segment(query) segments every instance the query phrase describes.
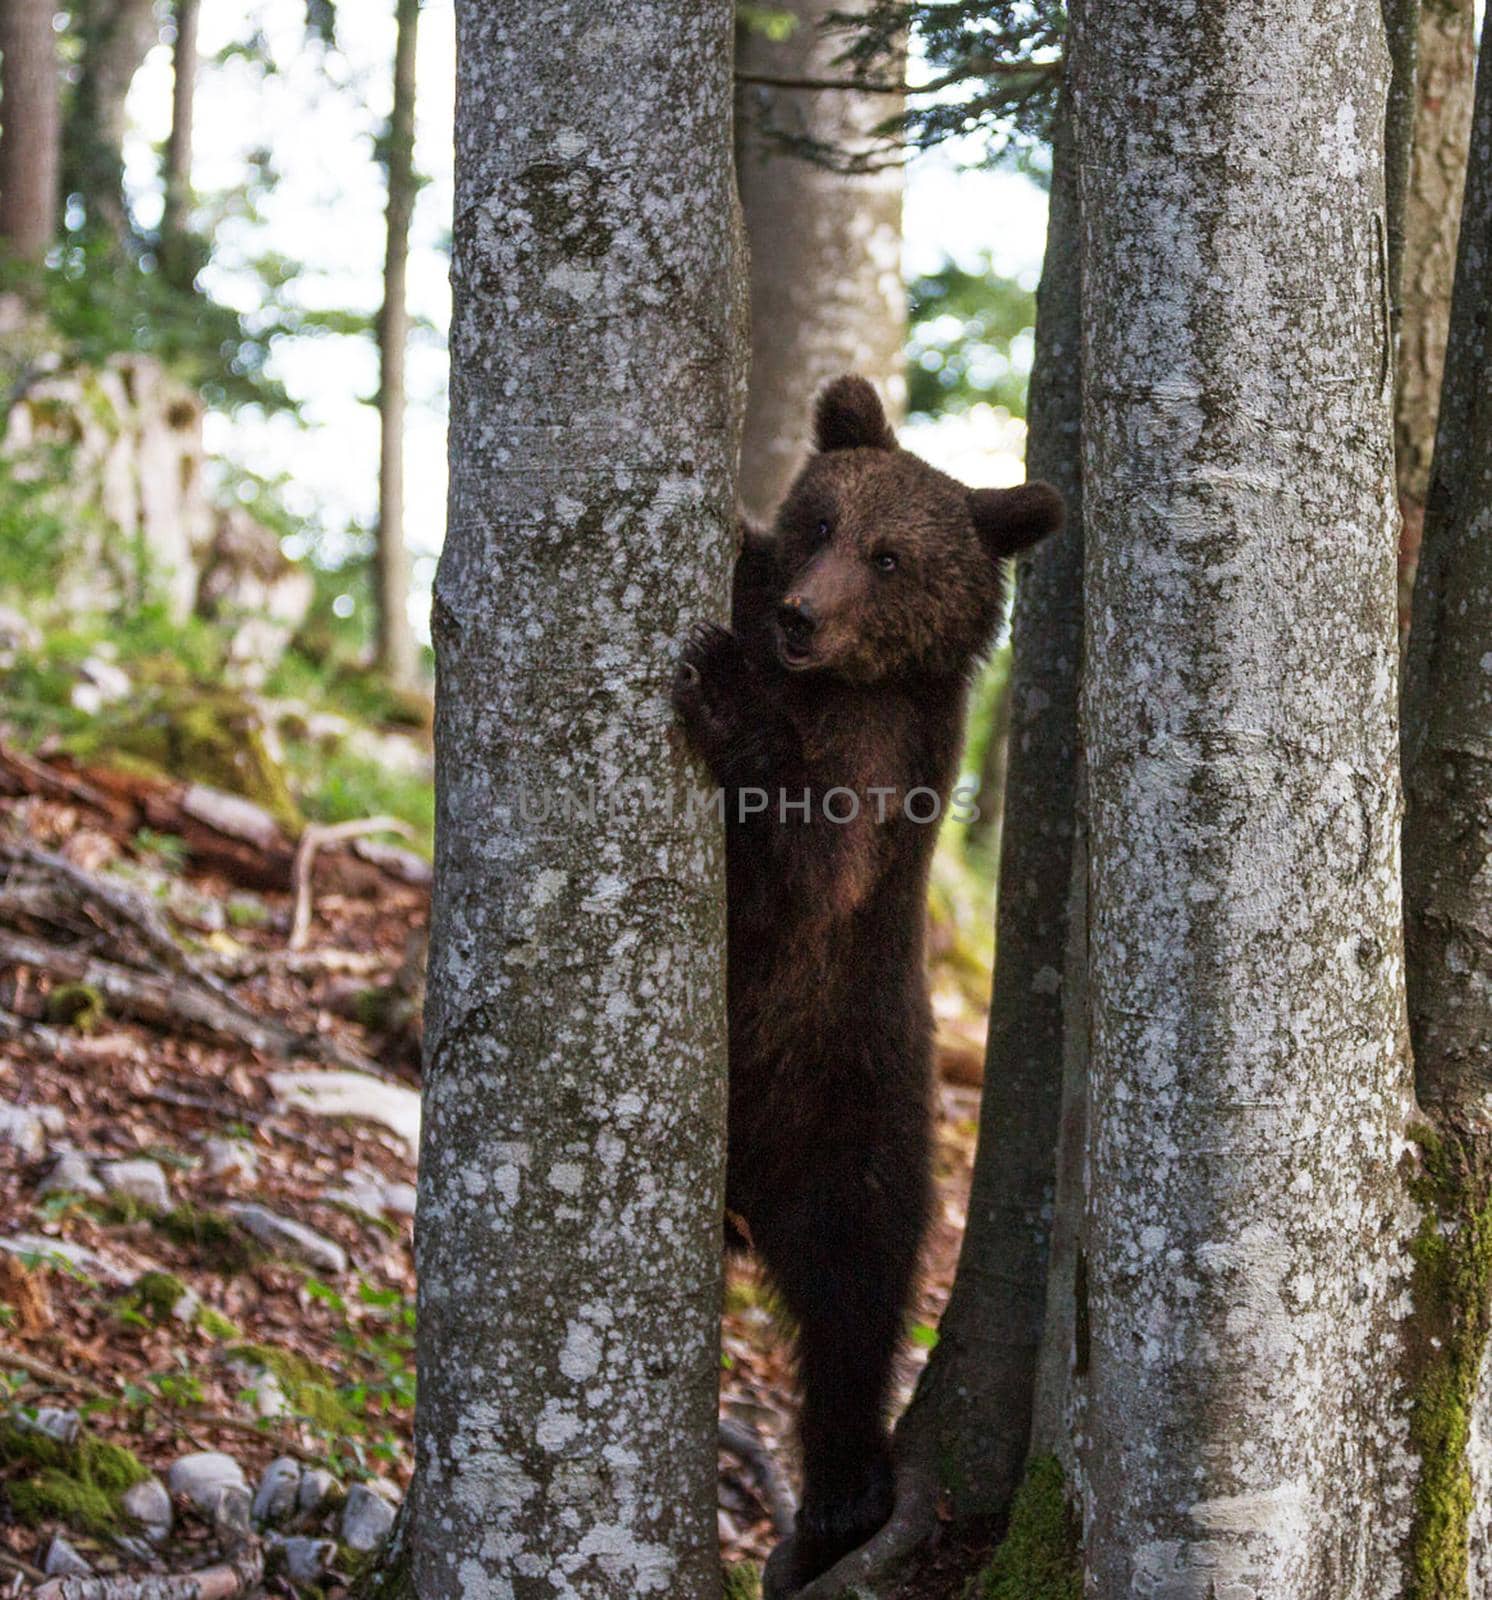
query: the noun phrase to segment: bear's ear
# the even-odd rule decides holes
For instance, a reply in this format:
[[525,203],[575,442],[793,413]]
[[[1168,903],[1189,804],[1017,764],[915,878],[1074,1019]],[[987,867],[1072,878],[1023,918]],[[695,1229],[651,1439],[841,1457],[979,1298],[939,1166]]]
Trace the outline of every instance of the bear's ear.
[[815,404],[815,444],[821,452],[864,447],[892,450],[896,448],[896,442],[880,400],[871,384],[862,377],[848,375],[833,380],[822,390]]
[[1065,507],[1060,493],[1048,483],[1036,481],[1007,489],[983,489],[970,491],[969,503],[976,532],[991,555],[997,558],[1013,556],[1060,529],[1064,521]]

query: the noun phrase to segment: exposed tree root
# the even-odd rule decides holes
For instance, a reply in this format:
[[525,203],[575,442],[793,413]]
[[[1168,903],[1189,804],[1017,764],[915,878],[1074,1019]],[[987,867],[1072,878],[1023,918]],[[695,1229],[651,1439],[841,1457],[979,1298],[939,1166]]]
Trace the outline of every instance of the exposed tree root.
[[313,869],[316,856],[323,845],[347,841],[378,833],[393,833],[406,838],[413,837],[413,829],[399,819],[385,815],[328,825],[308,824],[302,832],[295,854],[292,869],[292,883],[295,896],[294,911],[288,947],[292,951],[302,950],[308,938],[313,912]]
[[791,1540],[785,1540],[774,1551],[763,1574],[763,1600],[841,1600],[847,1592],[859,1600],[884,1600],[911,1556],[926,1542],[936,1528],[937,1484],[930,1463],[919,1458],[902,1461],[898,1467],[897,1497],[891,1517],[872,1539],[805,1586],[795,1590],[787,1586],[785,1576],[791,1565]]
[[790,1486],[770,1451],[753,1429],[734,1420],[722,1418],[719,1423],[719,1445],[749,1468],[757,1489],[769,1509],[774,1529],[780,1538],[788,1538],[792,1532],[795,1514],[795,1500]]

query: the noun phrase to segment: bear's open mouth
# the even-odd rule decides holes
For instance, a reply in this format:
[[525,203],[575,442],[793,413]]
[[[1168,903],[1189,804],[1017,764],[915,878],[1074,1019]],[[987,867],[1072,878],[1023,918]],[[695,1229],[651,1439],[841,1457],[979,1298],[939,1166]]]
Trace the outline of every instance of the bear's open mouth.
[[799,670],[811,664],[814,652],[810,641],[791,637],[779,627],[777,631],[777,651],[781,663],[790,670]]

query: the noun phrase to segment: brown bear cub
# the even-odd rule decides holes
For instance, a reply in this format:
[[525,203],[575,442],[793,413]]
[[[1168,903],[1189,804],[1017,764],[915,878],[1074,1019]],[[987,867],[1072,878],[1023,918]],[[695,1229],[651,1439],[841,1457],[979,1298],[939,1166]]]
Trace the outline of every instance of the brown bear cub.
[[729,1135],[727,1209],[743,1223],[797,1325],[804,1491],[795,1534],[769,1565],[769,1593],[790,1594],[878,1530],[892,1508],[893,1486],[886,1418],[892,1370],[928,1211],[932,1026],[923,952],[927,880],[937,829],[957,774],[969,679],[1003,614],[1006,560],[1060,526],[1063,502],[1047,484],[974,492],[898,447],[874,390],[861,378],[835,380],[816,402],[815,452],[789,491],[770,535],[743,526],[730,629],[702,625],[692,633],[676,676],[673,700],[692,744],[725,794],[728,861]]

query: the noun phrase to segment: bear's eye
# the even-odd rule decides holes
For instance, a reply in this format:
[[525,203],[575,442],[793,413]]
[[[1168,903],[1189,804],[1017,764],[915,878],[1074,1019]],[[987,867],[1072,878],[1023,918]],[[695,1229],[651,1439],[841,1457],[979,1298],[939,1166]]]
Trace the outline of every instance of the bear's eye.
[[893,551],[881,551],[874,556],[874,564],[881,573],[890,573],[895,571],[899,564],[899,558]]
[[830,525],[827,519],[820,519],[817,524],[816,529],[816,535],[820,541],[826,540],[830,532]]

